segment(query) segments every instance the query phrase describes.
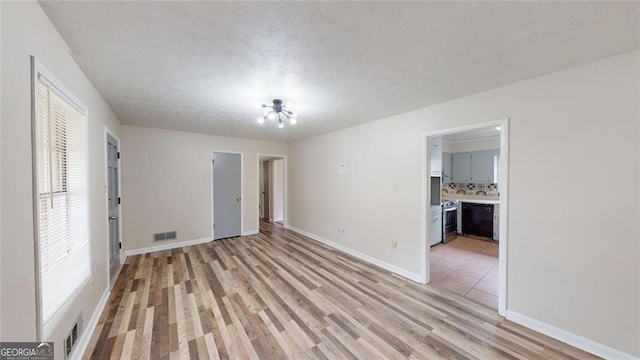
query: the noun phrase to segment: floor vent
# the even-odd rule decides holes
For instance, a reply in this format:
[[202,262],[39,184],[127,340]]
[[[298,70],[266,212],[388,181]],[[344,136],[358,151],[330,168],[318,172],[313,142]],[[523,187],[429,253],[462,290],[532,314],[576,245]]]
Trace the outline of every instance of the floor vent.
[[153,241],[155,242],[159,241],[172,240],[176,240],[177,238],[177,231],[169,231],[169,232],[153,234]]
[[69,359],[72,352],[78,340],[81,331],[82,321],[82,315],[80,315],[67,335],[64,340],[64,351],[65,359]]

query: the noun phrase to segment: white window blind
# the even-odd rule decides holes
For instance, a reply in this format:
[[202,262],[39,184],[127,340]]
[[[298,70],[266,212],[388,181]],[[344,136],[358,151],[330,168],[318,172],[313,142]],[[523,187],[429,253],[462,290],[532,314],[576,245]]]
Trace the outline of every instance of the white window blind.
[[89,279],[91,272],[89,241],[89,216],[87,186],[86,118],[84,112],[78,109],[73,102],[39,73],[36,84],[35,152],[36,156],[35,172],[37,192],[38,230],[40,285],[40,302],[42,327],[46,327],[60,308],[75,295],[81,286]]

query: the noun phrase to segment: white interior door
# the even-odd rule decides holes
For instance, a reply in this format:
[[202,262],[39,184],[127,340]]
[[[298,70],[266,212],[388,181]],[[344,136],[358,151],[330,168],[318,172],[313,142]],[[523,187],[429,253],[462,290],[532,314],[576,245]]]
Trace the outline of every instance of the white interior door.
[[213,218],[214,240],[237,236],[241,235],[241,159],[241,155],[232,153],[213,152]]
[[262,191],[263,197],[263,216],[265,220],[270,221],[271,217],[270,210],[270,170],[269,161],[264,161],[263,164],[263,193]]
[[107,133],[107,169],[108,187],[107,191],[108,195],[109,246],[109,257],[110,279],[112,286],[116,276],[120,268],[120,225],[119,210],[120,206],[119,187],[119,165],[118,160],[119,156],[118,145],[118,141]]
[[273,202],[272,217],[274,222],[283,221],[284,215],[284,159],[276,159],[272,161],[272,169],[273,187],[272,196]]

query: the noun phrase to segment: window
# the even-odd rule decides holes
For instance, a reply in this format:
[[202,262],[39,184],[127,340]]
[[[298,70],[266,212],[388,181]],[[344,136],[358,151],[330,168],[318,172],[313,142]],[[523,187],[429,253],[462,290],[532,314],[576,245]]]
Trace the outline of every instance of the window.
[[[37,240],[36,244],[39,281],[39,297],[40,323],[43,330],[56,325],[55,316],[63,306],[73,298],[91,275],[89,240],[89,214],[87,185],[86,108],[65,90],[56,79],[34,60],[34,173]],[[46,329],[42,337],[48,336]]]

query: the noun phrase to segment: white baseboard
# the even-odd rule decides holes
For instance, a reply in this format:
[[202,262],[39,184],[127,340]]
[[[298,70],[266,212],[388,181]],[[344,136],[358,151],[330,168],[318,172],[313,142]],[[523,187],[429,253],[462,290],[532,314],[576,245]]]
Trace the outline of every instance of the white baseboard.
[[401,276],[418,283],[421,283],[421,275],[413,273],[383,261],[349,248],[316,235],[286,224],[285,228],[293,231],[329,246],[346,253],[359,259],[382,268]]
[[105,307],[108,300],[110,294],[110,290],[106,289],[102,296],[102,297],[89,322],[83,331],[77,343],[75,348],[69,358],[71,360],[82,359],[92,336],[94,332],[100,317]]
[[259,230],[255,229],[248,231],[244,231],[242,232],[242,236],[247,236],[254,235],[259,233]]
[[620,360],[633,359],[638,360],[639,358],[607,346],[588,339],[581,336],[553,326],[531,318],[508,309],[505,314],[507,319],[548,336],[605,359],[613,359]]
[[129,256],[148,253],[151,252],[168,250],[182,247],[187,246],[195,245],[212,241],[212,238],[202,238],[200,239],[174,242],[166,244],[156,245],[148,247],[136,249],[128,250],[124,251],[125,257]]

